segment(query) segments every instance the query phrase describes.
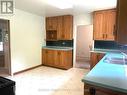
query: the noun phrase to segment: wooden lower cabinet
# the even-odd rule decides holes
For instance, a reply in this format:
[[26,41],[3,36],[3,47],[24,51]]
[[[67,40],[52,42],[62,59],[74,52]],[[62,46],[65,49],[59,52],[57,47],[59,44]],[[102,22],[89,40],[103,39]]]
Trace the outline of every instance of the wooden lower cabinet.
[[99,53],[91,52],[90,59],[90,69],[91,69],[103,58],[105,54],[103,53]]
[[68,69],[72,67],[72,50],[67,51],[63,50],[54,50],[46,49],[42,49],[42,64],[45,65],[55,67],[64,69]]
[[53,66],[55,61],[56,51],[43,49],[42,52],[42,61],[44,65],[46,65]]

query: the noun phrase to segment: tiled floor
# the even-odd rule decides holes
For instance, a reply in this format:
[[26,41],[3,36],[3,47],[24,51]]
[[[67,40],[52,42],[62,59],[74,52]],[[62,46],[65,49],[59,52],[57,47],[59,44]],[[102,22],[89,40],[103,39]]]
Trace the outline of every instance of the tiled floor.
[[72,68],[68,70],[63,70],[49,67],[45,67],[43,66],[38,68],[16,75],[12,77],[10,77],[11,79],[16,81],[16,95],[83,95],[83,83],[81,81],[82,77],[87,74],[89,70],[88,69]]
[[77,68],[90,69],[90,62],[86,60],[77,60],[75,64],[76,69]]

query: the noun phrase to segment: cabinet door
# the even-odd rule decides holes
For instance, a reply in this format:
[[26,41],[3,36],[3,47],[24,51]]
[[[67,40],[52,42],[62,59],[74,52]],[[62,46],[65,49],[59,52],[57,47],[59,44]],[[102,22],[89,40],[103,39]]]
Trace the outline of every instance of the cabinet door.
[[67,55],[68,54],[64,51],[60,51],[60,58],[59,56],[60,60],[60,66],[62,67],[66,67],[67,65],[67,60],[69,59],[66,59]]
[[57,30],[57,17],[47,17],[46,20],[46,30]]
[[67,15],[65,16],[63,16],[63,32],[60,34],[62,34],[62,38],[60,39],[67,40],[72,40],[73,36],[73,16]]
[[115,30],[116,16],[116,11],[114,10],[108,10],[110,11],[106,11],[105,14],[105,24],[106,36],[106,40],[114,40],[115,38],[114,33],[115,35]]
[[64,69],[68,69],[72,67],[72,51],[71,50],[69,51],[56,50],[42,49],[42,64],[49,66],[56,67]]
[[46,62],[47,60],[47,65],[52,66],[56,65],[55,64],[55,60],[56,56],[54,55],[56,55],[56,51],[54,50],[48,50],[46,56],[47,57]]
[[98,62],[103,58],[105,54],[101,53],[99,53],[98,52],[97,57]]
[[42,64],[46,64],[46,49],[42,49]]
[[104,26],[105,28],[104,24],[105,26],[104,13],[101,11],[97,11],[99,12],[94,12],[93,24],[93,28],[94,32],[93,37],[94,40],[104,40],[105,38],[105,30]]
[[57,62],[57,67],[65,69],[68,69],[72,67],[72,51],[61,51],[61,50],[56,53],[58,53]]
[[46,30],[51,30],[52,28],[52,24],[51,19],[52,18],[48,17],[46,19]]
[[90,69],[91,69],[98,63],[97,54],[95,53],[91,53],[90,58]]
[[43,58],[42,56],[43,59],[42,60],[44,65],[53,66],[54,66],[55,60],[56,51],[54,50],[44,49],[42,50],[43,54],[42,52],[43,56],[42,54]]
[[100,53],[96,53],[92,52],[91,54],[90,61],[91,61],[90,65],[90,69],[92,69],[104,56],[104,54]]
[[117,5],[118,3],[117,8],[117,27],[116,28],[117,32],[116,37],[116,41],[121,44],[127,44],[127,0],[116,0],[118,1]]
[[57,34],[57,38],[58,40],[62,40],[63,38],[64,33],[62,32],[64,32],[63,29],[63,16],[58,16],[58,21]]
[[52,31],[48,30],[47,32],[46,30],[46,41],[56,41],[57,39],[57,31]]
[[53,30],[57,30],[57,17],[52,17],[52,24]]
[[65,67],[64,68],[64,69],[68,69],[72,67],[72,51],[62,51],[61,58],[61,66]]

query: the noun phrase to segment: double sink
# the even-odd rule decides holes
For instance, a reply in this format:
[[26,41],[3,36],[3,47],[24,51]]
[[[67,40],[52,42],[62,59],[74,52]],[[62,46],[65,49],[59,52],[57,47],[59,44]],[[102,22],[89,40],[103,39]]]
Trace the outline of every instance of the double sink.
[[106,57],[103,61],[106,63],[114,64],[123,65],[127,65],[127,58],[123,57],[124,58],[120,58],[110,57]]

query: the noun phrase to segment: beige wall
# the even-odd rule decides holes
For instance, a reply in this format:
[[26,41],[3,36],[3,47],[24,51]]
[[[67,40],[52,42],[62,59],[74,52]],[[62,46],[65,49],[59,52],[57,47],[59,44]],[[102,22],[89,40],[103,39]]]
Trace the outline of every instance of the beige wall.
[[45,26],[44,17],[38,16],[34,14],[33,14],[23,11],[16,9],[14,15],[12,16],[0,16],[0,18],[10,19],[10,34],[11,40],[10,38],[11,44],[11,59],[12,69],[12,73],[20,71],[31,67],[36,66],[41,64],[41,46],[45,44],[44,39],[45,31],[44,26]]
[[77,31],[77,27],[81,25],[92,25],[93,24],[92,21],[92,13],[86,13],[88,14],[83,13],[85,14],[74,15],[74,26],[73,24],[74,27],[73,32],[74,32],[73,36],[74,40],[74,46],[73,59],[73,63],[76,63],[76,43],[77,33],[76,35]]

